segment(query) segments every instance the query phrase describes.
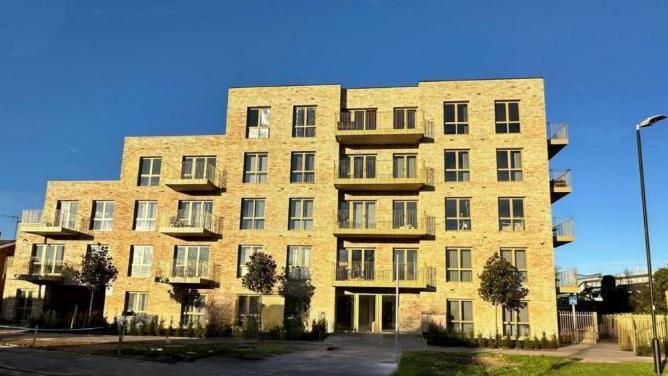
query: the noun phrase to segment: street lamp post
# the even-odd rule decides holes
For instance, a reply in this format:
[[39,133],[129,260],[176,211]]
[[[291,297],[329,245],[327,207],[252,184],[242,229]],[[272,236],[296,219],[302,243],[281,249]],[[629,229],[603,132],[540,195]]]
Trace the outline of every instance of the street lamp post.
[[647,213],[643,162],[640,130],[645,127],[649,127],[658,122],[665,119],[666,115],[654,115],[644,120],[636,125],[636,136],[638,156],[643,216],[644,234],[649,286],[651,306],[652,330],[652,341],[654,364],[654,369],[657,374],[661,374],[661,363],[659,342],[657,337],[656,314],[656,310],[653,287],[653,275],[652,271],[650,245]]

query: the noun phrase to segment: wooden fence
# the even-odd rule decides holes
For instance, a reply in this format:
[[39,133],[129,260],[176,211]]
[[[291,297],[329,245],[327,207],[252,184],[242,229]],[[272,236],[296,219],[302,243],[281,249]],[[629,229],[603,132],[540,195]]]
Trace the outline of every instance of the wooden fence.
[[[652,331],[651,318],[651,314],[613,314],[611,315],[603,315],[600,322],[599,327],[600,334],[602,338],[612,340],[617,342],[622,350],[628,351],[632,351],[636,354],[645,353],[651,348]],[[668,315],[656,315],[657,327],[657,335],[660,343],[665,344],[668,338]]]
[[598,320],[596,312],[575,312],[575,320],[571,311],[558,311],[559,335],[559,339],[561,343],[595,343],[599,340],[598,327]]

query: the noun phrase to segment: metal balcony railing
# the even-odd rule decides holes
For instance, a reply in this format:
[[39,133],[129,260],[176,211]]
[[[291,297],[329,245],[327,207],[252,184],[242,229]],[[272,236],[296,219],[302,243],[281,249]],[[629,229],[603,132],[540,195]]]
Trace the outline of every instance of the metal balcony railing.
[[219,217],[207,212],[201,212],[195,213],[184,210],[178,210],[176,215],[168,214],[161,217],[160,224],[160,228],[186,229],[190,228],[197,229],[202,229],[213,233],[220,234],[222,231],[222,222],[223,218]]
[[428,168],[423,165],[412,169],[408,168],[394,168],[393,161],[365,161],[363,169],[358,169],[354,168],[354,163],[349,159],[343,159],[335,163],[335,176],[339,179],[348,181],[352,183],[359,182],[365,182],[382,184],[383,183],[391,184],[402,183],[423,183],[429,185],[433,185],[434,181],[434,172],[433,168]]
[[[364,281],[383,282],[389,284],[397,281],[397,272],[395,263],[386,267],[377,267],[376,262],[353,262],[350,263],[346,262],[337,262],[335,269],[335,279],[338,281]],[[417,263],[413,262],[400,262],[398,268],[398,278],[400,285],[404,282],[415,282],[427,285],[433,285],[435,281],[435,268],[431,267],[419,267]]]
[[[207,180],[211,184],[219,188],[224,188],[226,185],[227,175],[225,170],[222,170],[216,167],[216,164],[210,162],[198,167],[193,165],[192,160],[183,160],[180,167],[177,167],[169,163],[163,162],[163,164],[169,172],[165,178],[167,182],[178,180],[187,182],[189,181],[194,182],[203,180]],[[186,172],[190,170],[190,174]]]
[[337,229],[344,230],[366,230],[395,232],[399,232],[403,230],[423,230],[428,234],[435,234],[435,218],[425,214],[419,215],[417,211],[408,210],[403,212],[393,213],[392,220],[386,220],[380,221],[373,218],[359,218],[361,219],[350,218],[344,213],[338,213],[336,223]]
[[563,122],[561,123],[548,123],[548,139],[553,140],[560,140],[567,141],[569,137],[568,127],[568,123]]
[[571,169],[565,170],[550,170],[550,183],[552,187],[557,188],[567,188],[572,187],[571,182]]
[[562,288],[574,288],[578,286],[578,278],[577,269],[573,268],[574,269],[558,270],[556,271],[557,281],[557,287]]
[[433,121],[426,120],[423,111],[417,110],[413,111],[411,115],[395,115],[395,111],[378,111],[371,109],[363,110],[350,110],[336,113],[337,131],[365,132],[371,134],[382,134],[387,132],[398,133],[422,133],[427,137],[433,137]]
[[31,257],[29,263],[29,267],[28,274],[32,276],[57,276],[62,275],[65,264],[62,259],[52,258],[41,258]]
[[553,218],[553,236],[558,237],[574,237],[574,222],[572,218],[558,219],[560,218]]
[[87,218],[80,216],[75,212],[58,209],[54,210],[52,216],[40,209],[28,209],[22,211],[21,220],[21,225],[24,230],[29,231],[31,229],[44,227],[59,228],[67,230],[82,232],[86,230],[88,223]]
[[219,264],[212,263],[210,260],[188,259],[183,260],[175,260],[171,263],[163,262],[159,263],[157,269],[157,276],[159,280],[177,283],[181,282],[186,283],[192,282],[199,283],[192,280],[206,280],[218,283],[220,282],[221,268]]
[[288,266],[287,270],[288,276],[290,279],[297,280],[301,280],[310,279],[311,277],[311,272],[309,267],[301,266]]

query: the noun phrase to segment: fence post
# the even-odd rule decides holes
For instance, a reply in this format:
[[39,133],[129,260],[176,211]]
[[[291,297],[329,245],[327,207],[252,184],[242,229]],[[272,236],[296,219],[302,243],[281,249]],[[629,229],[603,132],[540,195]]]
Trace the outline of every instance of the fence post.
[[632,344],[634,355],[638,355],[636,349],[637,351],[636,344],[636,326],[635,321],[632,317],[631,319],[632,327]]
[[34,328],[33,335],[32,343],[32,347],[35,347],[36,345],[37,336],[39,327],[37,323]]
[[594,329],[595,333],[594,342],[597,343],[599,339],[599,334],[598,317],[598,313],[596,312],[592,312],[593,324]]

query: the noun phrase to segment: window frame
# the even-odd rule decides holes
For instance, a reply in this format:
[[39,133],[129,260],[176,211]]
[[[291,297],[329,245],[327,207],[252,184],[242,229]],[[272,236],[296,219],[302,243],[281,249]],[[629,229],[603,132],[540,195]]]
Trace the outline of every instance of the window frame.
[[[160,177],[162,170],[162,157],[140,157],[139,164],[139,169],[138,173],[137,186],[147,187],[160,186]],[[143,167],[143,163],[149,161],[148,173],[142,173]],[[148,184],[143,184],[143,179],[147,179]],[[156,160],[158,161],[157,166],[157,172],[155,172],[156,168]]]
[[[289,198],[288,215],[288,231],[312,231],[314,224],[314,198]],[[306,203],[310,202],[311,210],[310,216],[308,216]],[[297,213],[293,213],[293,203],[298,204]]]
[[[470,181],[470,149],[444,149],[444,182],[466,182]],[[447,162],[447,158],[448,154],[454,154],[455,158],[455,168],[448,168]],[[454,173],[455,179],[448,179],[448,173]],[[468,165],[465,167],[461,166],[464,164]],[[465,160],[461,158],[465,155]]]
[[[523,181],[522,156],[522,149],[516,148],[502,148],[496,150],[497,181],[502,182],[508,182]],[[516,160],[512,157],[517,153],[519,156],[519,167],[514,166]],[[500,162],[505,159],[506,167],[501,167]],[[506,174],[506,178],[502,178],[502,174]],[[501,154],[504,155],[500,158]]]
[[[498,197],[498,211],[499,227],[499,231],[525,231],[526,227],[526,220],[524,208],[524,197]],[[501,216],[501,209],[502,201],[506,201],[504,200],[508,200],[508,204],[509,216]],[[520,200],[522,207],[522,216],[515,216],[515,206],[514,204],[516,200]],[[504,221],[509,223],[504,224]]]
[[[310,271],[311,251],[313,246],[309,245],[288,245],[286,262],[287,272],[290,279],[297,280],[305,280],[311,278]],[[297,257],[301,254],[301,258]],[[293,254],[298,252],[298,255]]]
[[[418,111],[417,113],[418,107],[394,107],[393,110],[393,129],[398,130],[416,129],[418,121],[417,117]],[[410,114],[412,113],[412,119]]]
[[[397,268],[399,272],[399,281],[415,281],[418,277],[418,261],[419,253],[417,248],[405,248],[400,247],[392,249],[392,281],[397,281]],[[398,266],[397,265],[397,255],[401,254]],[[411,254],[414,261],[409,261],[411,258]]]
[[181,327],[187,327],[190,325],[195,326],[199,324],[203,326],[206,324],[206,317],[207,313],[206,302],[207,295],[201,294],[196,297],[191,297],[182,302],[181,307],[181,319],[180,321]]
[[[64,260],[65,244],[50,244],[42,243],[40,244],[33,244],[31,251],[31,260],[29,266],[29,274],[33,275],[60,275],[64,267]],[[39,267],[39,273],[34,273],[34,268]]]
[[[468,107],[468,102],[464,101],[453,101],[451,102],[444,102],[443,107],[443,114],[444,126],[443,130],[444,134],[448,135],[452,135],[469,134]],[[451,106],[453,107],[453,121],[448,121],[446,114],[446,107]],[[460,114],[459,110],[460,106],[464,108],[464,120],[460,119]],[[454,127],[453,130],[455,131],[448,131],[449,127]]]
[[[498,100],[494,102],[495,122],[495,133],[500,134],[514,134],[521,133],[521,128],[520,101],[518,100]],[[517,119],[511,119],[511,108],[512,104],[516,107]],[[503,106],[503,118],[499,120],[499,106]]]
[[[91,225],[91,230],[96,231],[113,231],[113,226],[114,208],[115,204],[113,200],[94,200],[93,205]],[[98,210],[96,206],[100,204],[103,206],[101,211],[102,217],[97,217]]]
[[[266,222],[265,212],[266,212],[266,198],[242,198],[241,206],[240,227],[241,230],[261,230],[265,228]],[[244,217],[244,208],[247,203],[252,205],[252,215],[248,217]],[[259,213],[258,208],[258,202],[262,202],[262,213]],[[245,221],[249,221],[250,226],[244,226]]]
[[18,288],[16,291],[16,295],[15,316],[17,320],[22,320],[29,319],[32,315],[32,309],[35,302],[34,301],[38,291],[32,289],[26,288]]
[[[504,336],[510,335],[513,338],[530,338],[531,332],[530,316],[528,302],[523,302],[525,303],[522,308],[510,310],[506,306],[502,306],[502,330]],[[526,327],[526,335],[522,337],[519,333],[521,327]],[[520,311],[523,311],[526,316],[526,321],[520,321]],[[507,332],[509,328],[511,332]],[[510,312],[510,317],[507,316]]]
[[[249,317],[256,321],[258,320],[261,310],[259,295],[242,294],[237,296],[237,300],[236,315],[235,319],[238,325],[245,327]],[[243,308],[243,314],[242,311],[242,297],[244,301]],[[254,304],[255,308],[255,312],[251,309]]]
[[[469,247],[446,247],[445,260],[445,278],[446,282],[461,282],[468,283],[473,281],[473,270],[472,249]],[[450,265],[450,257],[449,259],[450,252],[455,252],[457,258],[454,266]],[[468,253],[469,267],[464,267],[462,260],[463,260],[462,254]],[[452,273],[458,277],[455,279],[450,277]],[[464,275],[468,275],[468,279],[464,279]]]
[[[268,177],[268,152],[248,152],[244,154],[244,169],[242,179],[242,183],[247,184],[262,184],[267,183]],[[260,162],[264,157],[264,170],[261,169],[262,164]]]
[[[392,155],[392,175],[394,179],[413,179],[417,178],[418,174],[418,153],[396,153]],[[411,169],[411,160],[414,160],[412,172]],[[401,165],[400,169],[396,168]]]
[[[132,245],[129,265],[128,276],[131,277],[143,278],[150,277],[152,268],[154,253],[154,249],[152,245]],[[140,262],[136,262],[137,260],[137,251],[141,249],[141,257]],[[148,250],[149,258],[148,263],[146,263],[146,256]],[[138,268],[139,272],[135,272]]]
[[[142,232],[147,231],[155,231],[156,227],[157,217],[157,208],[158,202],[155,200],[135,200],[135,209],[133,225],[133,230]],[[151,212],[150,207],[154,207],[152,211],[153,215],[152,217],[148,216]]]
[[[246,139],[266,139],[270,138],[271,110],[271,106],[253,106],[247,107],[246,128]],[[257,111],[256,120],[257,118],[257,124],[251,124],[251,112]],[[266,124],[262,124],[264,119],[263,114],[264,111],[266,111]]]
[[[469,332],[474,333],[475,328],[473,300],[467,299],[446,299],[446,328],[451,328],[453,331],[468,334]],[[470,307],[470,320],[465,319],[464,314],[464,306],[466,302]],[[451,303],[457,304],[457,318],[452,314]],[[465,331],[464,327],[470,324],[470,330]]]
[[[128,313],[132,312],[132,314],[146,314],[148,311],[148,291],[126,291],[125,297],[124,312]],[[133,305],[138,302],[136,298],[140,296],[144,296],[142,310],[130,310],[130,308],[136,308],[130,306],[132,301]],[[132,295],[135,295],[135,299],[133,301],[131,298]]]
[[[213,179],[216,173],[217,157],[212,155],[200,155],[196,156],[183,156],[181,164],[181,179],[191,180],[196,179]],[[198,161],[203,161],[203,169],[200,177],[197,170]],[[190,162],[189,172],[186,171],[186,167]]]
[[[292,138],[311,138],[316,137],[316,126],[317,106],[313,105],[301,105],[293,107],[293,123]],[[312,112],[312,124],[309,124],[309,112]],[[303,112],[301,120],[302,118],[301,124],[299,124],[299,112]]]
[[[246,268],[245,264],[249,261],[250,256],[258,252],[264,252],[264,245],[255,245],[239,244],[237,252],[237,278],[242,278],[246,273]],[[243,263],[242,260],[242,253],[243,255]]]
[[[522,248],[502,247],[499,251],[499,256],[509,262],[519,270],[522,274],[524,283],[528,281],[527,253],[526,248]],[[518,267],[517,262],[517,254],[519,253],[523,254],[524,260],[524,265],[522,268]],[[506,252],[510,252],[510,260],[504,257],[504,253],[508,253]]]
[[[445,231],[472,231],[471,197],[445,197]],[[455,216],[448,216],[448,201],[455,201]],[[462,203],[465,201],[468,203],[466,205],[468,209],[468,217],[460,215],[463,207]],[[449,228],[449,221],[456,221],[456,229]]]
[[[291,153],[290,172],[290,183],[309,184],[315,183],[315,151],[296,151]],[[312,158],[312,170],[307,169],[307,158]],[[295,158],[299,156],[299,159]]]

